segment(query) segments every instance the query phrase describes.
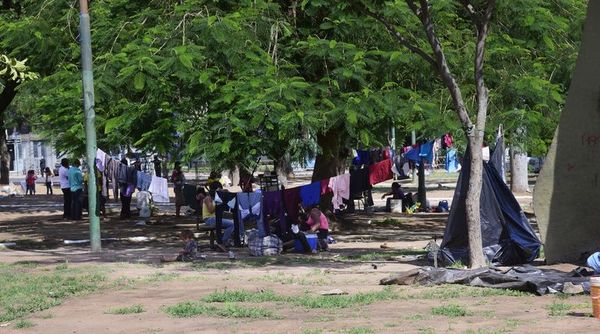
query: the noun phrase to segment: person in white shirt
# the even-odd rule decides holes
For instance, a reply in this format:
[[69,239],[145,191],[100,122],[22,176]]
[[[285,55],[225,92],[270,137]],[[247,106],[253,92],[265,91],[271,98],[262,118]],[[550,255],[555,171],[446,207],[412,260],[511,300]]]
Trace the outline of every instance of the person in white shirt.
[[71,219],[71,197],[70,184],[68,178],[69,160],[64,157],[61,161],[61,166],[59,169],[59,180],[61,189],[63,193],[63,204],[64,202],[63,211],[63,219]]

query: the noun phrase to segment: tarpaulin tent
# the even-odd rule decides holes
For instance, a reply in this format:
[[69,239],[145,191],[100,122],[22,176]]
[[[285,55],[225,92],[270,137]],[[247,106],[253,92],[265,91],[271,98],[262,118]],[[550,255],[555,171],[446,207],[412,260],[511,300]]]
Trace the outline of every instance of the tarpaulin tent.
[[[482,190],[480,200],[481,223],[482,241],[486,258],[494,264],[507,265],[514,265],[532,262],[538,255],[541,245],[540,241],[533,230],[513,194],[490,163],[484,162],[483,171]],[[440,253],[445,261],[449,263],[460,261],[464,263],[469,263],[468,230],[466,220],[466,193],[470,176],[470,155],[467,151],[457,184],[448,220]]]

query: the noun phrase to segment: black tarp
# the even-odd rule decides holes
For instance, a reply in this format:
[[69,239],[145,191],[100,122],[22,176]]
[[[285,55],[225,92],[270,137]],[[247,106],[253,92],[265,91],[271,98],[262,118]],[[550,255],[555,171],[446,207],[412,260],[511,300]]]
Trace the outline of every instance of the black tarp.
[[533,293],[540,295],[551,293],[565,292],[566,283],[581,287],[573,290],[580,292],[589,292],[589,277],[593,273],[583,269],[579,268],[570,272],[564,272],[552,269],[542,269],[531,266],[523,266],[503,269],[492,267],[469,270],[425,267],[415,269],[381,280],[380,285],[411,285],[415,284],[424,285],[457,284],[480,287],[508,289]]
[[[486,258],[493,264],[504,265],[514,265],[532,262],[538,256],[541,244],[514,196],[491,164],[483,162],[482,188],[480,202],[482,241]],[[468,231],[466,221],[466,195],[470,174],[470,155],[467,151],[457,184],[440,251],[443,260],[447,263],[453,263],[459,261],[469,264]]]

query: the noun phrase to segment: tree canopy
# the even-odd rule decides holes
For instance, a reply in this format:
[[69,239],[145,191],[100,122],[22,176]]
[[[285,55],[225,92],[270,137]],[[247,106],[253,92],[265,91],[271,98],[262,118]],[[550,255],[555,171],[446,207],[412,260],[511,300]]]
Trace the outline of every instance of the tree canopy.
[[[399,137],[414,129],[424,138],[461,130],[448,93],[425,59],[399,46],[376,15],[393,20],[399,33],[423,50],[430,50],[417,20],[403,1],[348,1],[316,0],[162,1],[98,0],[90,3],[99,147],[107,150],[134,147],[148,152],[173,153],[187,158],[204,157],[215,167],[251,166],[261,154],[280,162],[281,158],[300,162],[308,156],[332,154],[344,159],[344,149],[387,144],[387,129],[393,125],[399,130]],[[514,142],[525,145],[532,154],[543,154],[551,140],[562,105],[578,49],[586,0],[560,0],[541,2],[518,0],[498,3],[488,41],[485,70],[490,99],[488,130],[502,123]],[[80,155],[85,150],[79,66],[78,9],[68,2],[22,1],[19,7],[0,11],[0,54],[27,60],[33,71],[40,73],[41,79],[25,83],[15,103],[21,113],[44,116],[27,119],[56,142],[59,149]],[[449,62],[462,82],[467,104],[475,104],[472,56],[475,46],[468,14],[458,1],[443,0],[431,3],[437,29]],[[526,127],[526,136],[515,130]]]

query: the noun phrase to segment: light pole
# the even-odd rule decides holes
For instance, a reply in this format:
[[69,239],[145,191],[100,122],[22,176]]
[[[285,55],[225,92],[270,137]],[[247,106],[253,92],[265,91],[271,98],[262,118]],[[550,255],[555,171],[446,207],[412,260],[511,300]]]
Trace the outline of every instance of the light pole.
[[83,88],[83,104],[85,119],[86,149],[88,165],[88,208],[90,227],[90,241],[92,253],[101,251],[100,223],[99,218],[96,214],[97,190],[95,171],[94,169],[96,152],[97,148],[96,139],[94,102],[94,92],[92,62],[91,37],[90,28],[90,19],[88,11],[88,4],[87,0],[80,0],[80,32],[81,54],[81,65]]

